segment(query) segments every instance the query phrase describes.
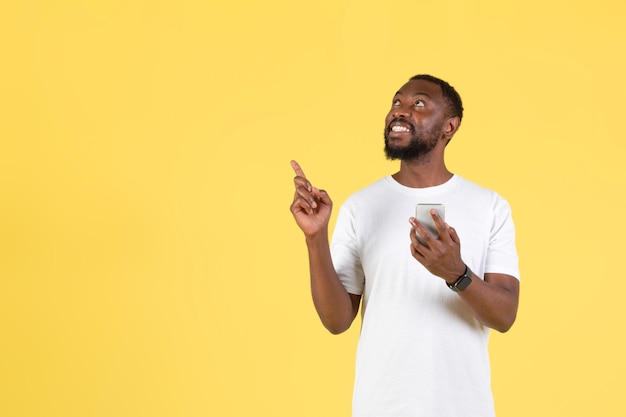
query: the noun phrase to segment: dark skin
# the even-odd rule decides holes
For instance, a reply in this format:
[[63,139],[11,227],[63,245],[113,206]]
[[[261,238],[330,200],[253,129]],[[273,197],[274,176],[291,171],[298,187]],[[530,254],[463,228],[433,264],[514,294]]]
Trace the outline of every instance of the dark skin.
[[339,334],[348,329],[356,316],[358,312],[361,296],[348,293],[341,283],[332,263],[328,235],[328,225],[332,208],[332,202],[327,193],[312,186],[296,161],[292,161],[291,164],[297,175],[294,180],[296,190],[291,210],[297,223],[304,233],[309,255],[310,276],[312,297],[317,312],[324,326],[333,334]]
[[[401,161],[400,170],[392,176],[398,182],[406,187],[423,188],[443,184],[454,175],[445,167],[444,154],[446,146],[456,132],[460,124],[460,118],[451,115],[448,105],[438,85],[426,80],[416,80],[406,83],[396,94],[392,102],[392,107],[386,118],[386,128],[397,126],[387,131],[388,145],[392,147],[407,147],[416,132],[424,132],[420,140],[429,141],[434,145],[431,150],[414,158]],[[322,322],[330,332],[336,334],[347,330],[358,313],[361,296],[348,293],[341,283],[333,266],[330,253],[328,227],[333,202],[326,192],[312,186],[297,163],[292,160],[292,166],[296,174],[294,181],[295,195],[290,209],[298,225],[305,235],[309,256],[312,295],[315,307]],[[486,326],[502,332],[508,331],[515,321],[519,299],[519,280],[507,274],[486,273],[483,280],[473,274],[471,284],[463,291],[457,293],[478,321]],[[434,275],[449,283],[455,282],[465,271],[465,264],[461,257],[459,237],[453,227],[445,223],[433,209],[431,215],[437,227],[439,236],[435,237],[412,216],[409,220],[410,249],[412,256]],[[423,237],[424,244],[417,239],[416,232]]]

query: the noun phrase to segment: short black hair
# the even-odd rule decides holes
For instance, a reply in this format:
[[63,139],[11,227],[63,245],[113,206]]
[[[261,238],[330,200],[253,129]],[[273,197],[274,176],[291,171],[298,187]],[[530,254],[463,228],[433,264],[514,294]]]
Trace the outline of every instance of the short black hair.
[[448,102],[450,112],[453,117],[457,116],[461,121],[463,116],[463,107],[461,98],[457,91],[447,82],[431,75],[425,74],[419,74],[410,78],[409,81],[418,80],[424,80],[439,85],[442,91],[443,98]]

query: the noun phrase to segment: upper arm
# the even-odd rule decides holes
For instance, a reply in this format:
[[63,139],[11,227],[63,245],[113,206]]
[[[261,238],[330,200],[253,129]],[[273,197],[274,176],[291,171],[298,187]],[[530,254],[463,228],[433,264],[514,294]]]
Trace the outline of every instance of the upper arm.
[[485,282],[497,287],[501,288],[509,292],[516,300],[519,298],[520,284],[519,279],[516,278],[510,275],[497,273],[485,273],[484,278]]
[[349,293],[352,305],[352,311],[353,315],[352,317],[353,321],[354,319],[358,313],[361,299],[361,295],[357,295],[355,294]]
[[520,283],[518,279],[511,275],[495,273],[486,273],[484,278],[485,282],[498,290],[493,295],[493,305],[498,312],[497,315],[504,325],[500,327],[489,326],[503,332],[507,331],[512,326],[516,319],[519,303]]

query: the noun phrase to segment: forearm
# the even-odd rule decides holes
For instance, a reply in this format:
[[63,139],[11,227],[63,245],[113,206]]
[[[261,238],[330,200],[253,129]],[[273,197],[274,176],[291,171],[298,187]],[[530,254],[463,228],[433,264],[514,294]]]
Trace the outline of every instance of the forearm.
[[309,256],[312,298],[317,312],[324,326],[333,334],[338,334],[348,329],[355,317],[358,310],[358,301],[355,306],[355,301],[343,286],[334,268],[331,257],[327,234],[325,232],[306,239]]
[[486,274],[485,280],[482,280],[474,274],[470,285],[463,291],[458,292],[459,296],[464,300],[476,319],[486,326],[501,332],[507,332],[515,321],[518,307],[519,297],[519,281],[513,277],[500,274]]

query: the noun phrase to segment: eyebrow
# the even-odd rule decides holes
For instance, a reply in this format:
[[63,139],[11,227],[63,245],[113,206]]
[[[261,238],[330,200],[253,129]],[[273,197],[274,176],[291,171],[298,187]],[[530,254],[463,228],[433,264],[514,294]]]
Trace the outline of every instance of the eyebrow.
[[[431,98],[430,95],[424,92],[416,92],[416,93],[411,96],[414,97],[422,95],[420,96],[427,96],[425,97]],[[399,91],[397,91],[394,97],[398,96],[403,94]]]

